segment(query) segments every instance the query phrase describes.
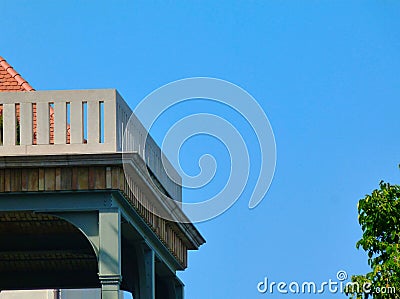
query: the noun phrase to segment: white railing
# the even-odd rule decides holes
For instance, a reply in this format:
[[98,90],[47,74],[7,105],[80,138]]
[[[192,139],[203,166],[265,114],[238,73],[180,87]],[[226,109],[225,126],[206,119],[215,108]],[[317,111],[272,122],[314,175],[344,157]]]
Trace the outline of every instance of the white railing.
[[[116,111],[120,110],[119,105],[122,99],[117,100],[118,96],[116,90],[86,90],[82,91],[47,91],[25,92],[6,92],[0,93],[0,104],[2,108],[2,144],[0,148],[0,155],[4,156],[23,155],[41,155],[85,153],[99,153],[116,152],[121,148],[120,139],[117,139],[117,123],[118,119]],[[104,110],[104,118],[101,117],[101,110]],[[132,114],[130,108],[125,114]],[[125,104],[124,108],[129,107]]]
[[[21,92],[0,92],[1,125],[0,132],[0,156],[37,155],[92,154],[109,153],[118,153],[122,151],[123,137],[126,126],[133,112],[115,89],[101,89],[99,90],[77,90]],[[145,149],[142,145],[147,133],[139,121],[133,130],[130,130],[129,141],[134,145],[131,152],[135,152],[141,157],[165,189],[174,199],[181,200],[181,187],[168,177],[161,161],[162,153],[160,149],[151,137],[147,139]],[[175,180],[179,180],[179,176],[170,164],[167,162],[168,174],[172,174]]]
[[182,182],[181,178],[175,169],[169,161],[151,136],[147,132],[147,131],[135,115],[133,115],[129,120],[128,124],[125,122],[123,127],[128,129],[125,132],[123,147],[124,152],[129,153],[137,153],[145,162],[147,166],[172,198],[181,201],[182,197],[182,187],[181,189]]

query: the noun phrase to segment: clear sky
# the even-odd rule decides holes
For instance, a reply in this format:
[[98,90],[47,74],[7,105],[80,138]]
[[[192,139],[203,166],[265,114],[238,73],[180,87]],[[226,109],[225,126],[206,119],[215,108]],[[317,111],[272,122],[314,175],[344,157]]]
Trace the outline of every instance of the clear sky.
[[[275,134],[277,150],[276,173],[270,189],[262,203],[251,211],[247,207],[253,180],[235,205],[220,217],[196,225],[208,242],[198,250],[189,254],[189,268],[178,276],[186,283],[186,298],[194,299],[207,298],[281,298],[280,294],[259,294],[256,285],[266,277],[274,281],[325,281],[336,278],[337,271],[345,270],[349,275],[366,272],[368,268],[364,252],[355,250],[355,244],[362,234],[357,221],[357,201],[378,186],[380,179],[400,183],[399,118],[400,98],[400,3],[396,1],[159,1],[4,1],[0,3],[0,54],[37,90],[60,89],[117,88],[133,109],[148,93],[164,84],[179,79],[196,76],[217,77],[237,84],[253,95],[268,116]],[[209,190],[185,191],[187,200],[215,192],[224,181],[229,162],[223,146],[213,138],[200,136],[185,144],[180,155],[182,164],[189,173],[196,174],[199,155],[210,152],[220,159],[217,178]],[[209,109],[240,124],[240,118],[229,111],[200,101],[196,104],[183,106],[174,113],[166,114],[153,133],[157,141],[162,140],[162,133],[179,117],[196,111],[205,112]],[[298,298],[339,298],[345,295],[285,295]],[[249,135],[248,147],[253,147],[254,136]],[[247,133],[246,125],[238,124]]]

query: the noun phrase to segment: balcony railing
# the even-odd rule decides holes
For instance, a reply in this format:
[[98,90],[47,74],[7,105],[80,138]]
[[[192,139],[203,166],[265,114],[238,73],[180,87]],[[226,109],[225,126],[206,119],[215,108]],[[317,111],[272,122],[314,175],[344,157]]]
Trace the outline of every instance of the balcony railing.
[[[0,156],[58,155],[73,154],[121,153],[125,128],[133,112],[115,89],[101,89],[99,90],[77,90],[21,92],[6,92],[0,93],[1,128],[0,133]],[[162,158],[163,153],[151,137],[146,140],[147,132],[136,118],[130,127],[128,139],[130,152],[137,153],[145,162],[148,167],[170,196],[176,200],[181,201],[181,187],[173,181],[180,181],[179,176],[170,164]],[[174,176],[174,180],[170,179],[164,168],[168,167],[168,174]]]

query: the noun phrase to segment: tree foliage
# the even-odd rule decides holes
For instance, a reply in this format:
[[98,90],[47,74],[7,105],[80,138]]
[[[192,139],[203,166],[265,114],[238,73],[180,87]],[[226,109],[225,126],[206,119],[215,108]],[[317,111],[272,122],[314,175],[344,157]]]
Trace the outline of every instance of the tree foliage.
[[352,282],[357,282],[360,287],[358,290],[347,290],[347,294],[352,298],[363,299],[369,298],[380,299],[392,298],[390,299],[400,298],[400,186],[387,183],[380,181],[380,188],[373,191],[371,195],[367,195],[358,202],[358,220],[363,232],[362,238],[357,242],[356,247],[361,248],[367,252],[368,256],[368,262],[372,271],[364,275],[357,275],[352,277]]

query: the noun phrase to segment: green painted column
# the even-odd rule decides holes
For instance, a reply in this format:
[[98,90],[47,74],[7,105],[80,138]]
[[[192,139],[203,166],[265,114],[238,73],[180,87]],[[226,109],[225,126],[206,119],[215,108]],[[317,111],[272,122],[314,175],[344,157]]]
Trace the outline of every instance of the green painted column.
[[101,299],[121,299],[122,297],[120,290],[121,276],[121,215],[119,209],[99,210],[99,241],[100,241],[98,261],[99,271],[99,277],[101,284]]
[[155,254],[153,250],[144,242],[140,244],[139,243],[136,250],[137,254],[138,262],[139,286],[139,299],[155,299]]
[[184,299],[184,286],[182,285],[178,285],[175,287],[176,297],[174,298],[179,299]]
[[176,276],[172,276],[174,277],[168,277],[164,280],[167,286],[168,292],[168,299],[183,299],[184,297],[184,285],[178,280],[177,280]]

